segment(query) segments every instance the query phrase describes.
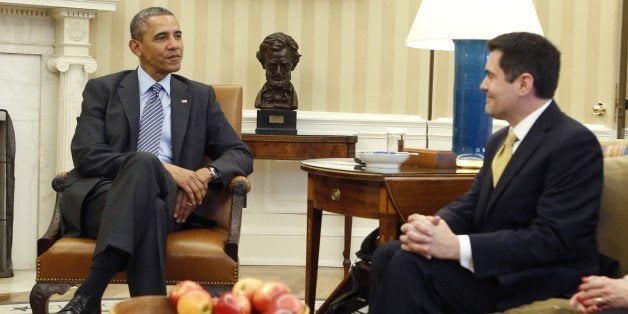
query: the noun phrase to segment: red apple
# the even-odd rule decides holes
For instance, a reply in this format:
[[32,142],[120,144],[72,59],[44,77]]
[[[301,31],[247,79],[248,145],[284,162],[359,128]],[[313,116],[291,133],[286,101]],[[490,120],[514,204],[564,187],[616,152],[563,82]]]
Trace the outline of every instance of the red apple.
[[193,290],[187,292],[180,296],[176,306],[177,314],[212,314],[212,307],[213,303],[210,295],[207,291],[203,290]]
[[254,293],[262,287],[263,283],[261,280],[254,278],[242,278],[236,282],[231,291],[235,294],[240,293],[244,295],[251,302],[253,301],[253,297]]
[[213,309],[213,314],[251,314],[251,304],[248,298],[244,294],[240,293],[227,292],[219,297]]
[[253,307],[259,312],[265,312],[271,305],[275,298],[284,293],[291,292],[290,288],[284,283],[279,281],[271,281],[263,284],[261,288],[254,293],[253,300]]
[[306,307],[294,293],[284,293],[275,298],[271,306],[263,314],[304,314]]
[[199,290],[205,291],[203,287],[197,283],[193,281],[189,280],[183,280],[176,284],[170,292],[169,297],[170,302],[176,309],[178,301],[182,295],[190,291]]

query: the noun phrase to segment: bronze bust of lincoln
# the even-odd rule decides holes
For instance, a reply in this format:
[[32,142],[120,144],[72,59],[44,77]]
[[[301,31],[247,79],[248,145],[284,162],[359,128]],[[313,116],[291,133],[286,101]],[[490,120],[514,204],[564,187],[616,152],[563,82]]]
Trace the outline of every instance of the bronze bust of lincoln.
[[268,35],[262,42],[256,56],[265,70],[265,75],[267,81],[257,95],[255,101],[255,108],[264,109],[294,110],[298,108],[298,100],[297,95],[291,82],[291,72],[296,66],[299,61],[301,56],[298,52],[298,45],[292,37],[280,32]]

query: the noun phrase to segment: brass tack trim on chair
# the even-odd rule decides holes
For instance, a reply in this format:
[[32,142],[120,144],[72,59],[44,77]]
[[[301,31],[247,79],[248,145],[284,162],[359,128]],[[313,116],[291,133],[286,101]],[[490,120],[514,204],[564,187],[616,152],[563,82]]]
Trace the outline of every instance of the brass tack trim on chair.
[[[77,284],[82,284],[85,280],[85,278],[76,279],[76,278],[67,279],[57,278],[41,278],[40,274],[41,270],[40,260],[38,257],[36,260],[36,282],[48,283],[61,282]],[[110,281],[110,283],[121,284],[127,283],[125,279],[117,279],[115,278]]]

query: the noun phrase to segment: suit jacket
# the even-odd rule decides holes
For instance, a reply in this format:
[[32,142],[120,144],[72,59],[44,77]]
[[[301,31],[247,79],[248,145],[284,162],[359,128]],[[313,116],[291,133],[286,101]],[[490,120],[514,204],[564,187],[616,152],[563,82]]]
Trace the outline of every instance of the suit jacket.
[[556,103],[552,102],[534,124],[513,155],[496,187],[492,186],[492,160],[507,135],[508,126],[492,135],[487,144],[484,164],[467,193],[436,213],[446,220],[456,234],[469,234],[470,238],[475,274],[478,278],[495,278],[500,286],[497,307],[503,309],[541,299],[557,296],[568,296],[575,292],[582,276],[597,273],[598,269],[598,254],[595,237],[603,180],[602,155],[598,141],[592,133],[582,125],[561,112]]
[[[80,218],[81,206],[86,196],[98,182],[104,179],[114,179],[128,154],[136,151],[139,132],[140,104],[139,95],[139,82],[136,70],[120,72],[89,80],[84,90],[81,115],[77,118],[76,130],[71,145],[72,155],[75,167],[67,176],[60,210],[65,223],[64,235],[77,237],[80,233]],[[173,74],[171,80],[171,123],[173,158],[173,164],[191,170],[196,170],[204,166],[205,155],[212,160],[211,164],[221,172],[223,186],[227,185],[235,175],[247,175],[251,173],[253,161],[248,149],[228,122],[216,101],[214,91],[210,86]]]

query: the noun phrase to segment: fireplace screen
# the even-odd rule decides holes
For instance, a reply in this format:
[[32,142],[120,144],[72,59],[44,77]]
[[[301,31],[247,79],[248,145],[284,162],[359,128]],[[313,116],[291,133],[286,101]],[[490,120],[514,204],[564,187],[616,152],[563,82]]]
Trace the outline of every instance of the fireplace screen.
[[0,109],[0,277],[12,277],[13,273],[11,257],[12,240],[14,181],[14,172],[15,140],[13,126],[9,115],[6,110]]

